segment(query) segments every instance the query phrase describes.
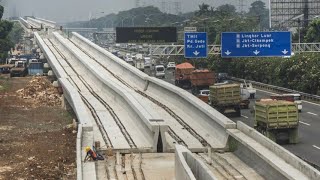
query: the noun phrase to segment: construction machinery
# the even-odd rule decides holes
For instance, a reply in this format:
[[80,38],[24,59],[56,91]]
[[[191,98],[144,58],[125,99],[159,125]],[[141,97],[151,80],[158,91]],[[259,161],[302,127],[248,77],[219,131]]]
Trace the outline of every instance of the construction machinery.
[[263,134],[270,139],[276,142],[281,142],[298,143],[298,135],[299,115],[297,105],[293,102],[278,100],[274,100],[270,99],[264,100],[265,99],[255,102],[255,119],[254,126],[256,130]]

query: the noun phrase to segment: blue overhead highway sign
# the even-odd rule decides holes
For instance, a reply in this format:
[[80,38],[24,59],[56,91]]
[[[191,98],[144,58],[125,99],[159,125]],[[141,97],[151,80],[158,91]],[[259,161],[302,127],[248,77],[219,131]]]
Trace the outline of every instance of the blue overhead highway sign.
[[221,56],[226,58],[229,57],[252,57],[275,56],[291,56],[291,32],[284,32],[223,32],[221,38]]
[[206,58],[208,53],[207,46],[207,33],[205,32],[185,32],[184,37],[184,53],[186,58]]

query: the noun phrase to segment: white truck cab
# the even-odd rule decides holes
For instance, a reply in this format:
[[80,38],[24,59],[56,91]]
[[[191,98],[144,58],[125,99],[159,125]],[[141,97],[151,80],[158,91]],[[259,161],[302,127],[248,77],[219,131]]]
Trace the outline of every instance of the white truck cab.
[[256,90],[257,89],[253,88],[252,83],[246,83],[245,79],[243,84],[242,82],[240,85],[241,90],[242,89],[245,89],[249,92],[251,100],[252,99],[254,99],[256,94]]

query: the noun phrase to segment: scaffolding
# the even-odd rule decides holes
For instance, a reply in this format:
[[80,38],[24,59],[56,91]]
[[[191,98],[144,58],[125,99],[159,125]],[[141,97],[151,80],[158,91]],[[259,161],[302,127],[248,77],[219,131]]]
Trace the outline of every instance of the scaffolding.
[[[270,0],[271,18],[271,27],[274,29],[289,29],[295,27],[304,27],[308,26],[308,23],[320,14],[320,0]],[[302,18],[295,18],[299,16]]]

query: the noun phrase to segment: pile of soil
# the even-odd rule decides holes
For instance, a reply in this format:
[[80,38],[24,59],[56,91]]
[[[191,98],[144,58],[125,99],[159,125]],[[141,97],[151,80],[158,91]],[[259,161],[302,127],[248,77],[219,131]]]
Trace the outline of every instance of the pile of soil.
[[[30,81],[35,82],[29,77],[9,78],[8,81],[0,76],[0,84],[6,83],[4,91],[0,91],[0,180],[14,179],[53,179],[76,179],[76,130],[71,126],[74,116],[72,112],[68,112],[59,107],[44,106],[34,107],[30,103],[29,99],[19,98],[16,92],[19,89],[34,91],[30,87]],[[44,89],[51,89],[51,85],[45,82]],[[34,89],[44,91],[37,84]],[[43,83],[40,79],[39,81]]]
[[48,106],[56,106],[61,105],[61,97],[57,89],[58,88],[53,87],[51,83],[44,77],[34,77],[27,85],[26,87],[17,91],[18,97],[20,97],[24,99],[30,99],[30,103],[34,105],[41,106],[43,105]]

